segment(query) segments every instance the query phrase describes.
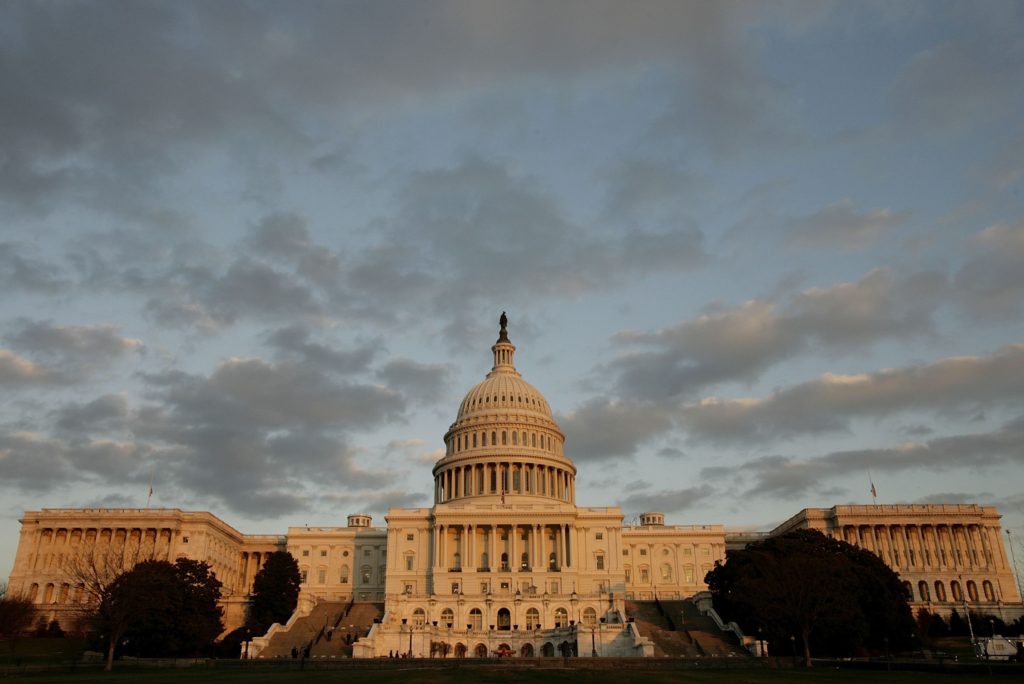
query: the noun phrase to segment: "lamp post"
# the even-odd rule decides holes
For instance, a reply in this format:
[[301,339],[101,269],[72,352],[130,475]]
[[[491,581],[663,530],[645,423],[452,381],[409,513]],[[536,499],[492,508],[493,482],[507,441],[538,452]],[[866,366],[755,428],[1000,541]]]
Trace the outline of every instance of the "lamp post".
[[591,626],[592,646],[592,657],[596,658],[597,656],[595,634],[596,626],[592,624]]
[[795,647],[795,639],[796,639],[795,635],[791,635],[790,639],[791,641],[791,651],[793,659],[793,666],[795,669],[797,661],[797,657]]

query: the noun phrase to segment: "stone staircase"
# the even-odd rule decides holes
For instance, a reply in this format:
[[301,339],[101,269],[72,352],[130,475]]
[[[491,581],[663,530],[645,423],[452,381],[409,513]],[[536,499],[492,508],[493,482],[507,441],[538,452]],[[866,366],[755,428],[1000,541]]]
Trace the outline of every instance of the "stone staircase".
[[380,603],[350,603],[319,601],[307,615],[294,618],[285,627],[271,631],[270,641],[259,653],[258,658],[292,658],[292,648],[301,656],[308,647],[310,658],[328,658],[351,657],[353,643],[368,634],[375,620],[383,616],[384,606]]
[[352,644],[368,634],[375,620],[382,618],[384,611],[384,605],[380,603],[352,603],[346,605],[343,611],[339,613],[333,623],[319,633],[317,638],[312,646],[310,655],[314,658],[350,658],[352,654]]
[[680,601],[663,601],[659,603],[654,601],[626,601],[626,616],[633,618],[641,635],[649,638],[654,645],[654,657],[729,657],[748,656],[747,651],[740,646],[732,633],[720,631],[712,619],[700,613],[690,600]]

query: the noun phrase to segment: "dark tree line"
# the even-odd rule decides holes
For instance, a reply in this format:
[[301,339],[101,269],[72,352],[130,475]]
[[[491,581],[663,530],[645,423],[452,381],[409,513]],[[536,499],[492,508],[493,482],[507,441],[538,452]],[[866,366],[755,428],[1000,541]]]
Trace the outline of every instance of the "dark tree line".
[[792,646],[802,653],[806,666],[811,664],[811,655],[847,656],[868,650],[901,650],[910,646],[915,638],[916,626],[908,606],[906,593],[897,575],[874,554],[811,530],[798,530],[782,536],[755,543],[742,550],[727,552],[726,564],[718,564],[706,577],[717,610],[724,618],[735,621],[749,634],[759,634],[769,642],[775,652],[786,651]]

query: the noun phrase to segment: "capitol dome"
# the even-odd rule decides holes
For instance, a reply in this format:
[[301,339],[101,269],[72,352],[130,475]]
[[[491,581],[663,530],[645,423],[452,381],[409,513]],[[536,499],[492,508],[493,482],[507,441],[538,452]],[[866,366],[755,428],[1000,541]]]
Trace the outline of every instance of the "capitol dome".
[[541,393],[522,378],[514,365],[515,347],[508,338],[506,316],[502,314],[499,338],[492,347],[494,365],[484,380],[469,390],[460,405],[456,418],[445,435],[446,455],[434,465],[435,503],[468,498],[522,496],[552,498],[571,503],[574,499],[575,466],[564,454],[564,435],[553,418],[550,407]]

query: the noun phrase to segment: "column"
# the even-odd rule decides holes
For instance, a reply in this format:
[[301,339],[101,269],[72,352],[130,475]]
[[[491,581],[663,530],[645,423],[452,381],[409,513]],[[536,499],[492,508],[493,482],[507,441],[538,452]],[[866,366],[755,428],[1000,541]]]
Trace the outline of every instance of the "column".
[[511,571],[516,571],[519,567],[517,551],[518,543],[517,545],[518,529],[517,524],[512,524],[510,528],[510,552],[509,565]]
[[489,529],[489,546],[490,548],[488,562],[492,571],[499,567],[499,560],[497,557],[497,546],[496,541],[498,529],[496,525],[491,525]]
[[560,556],[558,560],[558,566],[560,570],[566,567],[566,556],[567,550],[566,543],[565,524],[560,524],[558,528],[559,530],[558,538]]

